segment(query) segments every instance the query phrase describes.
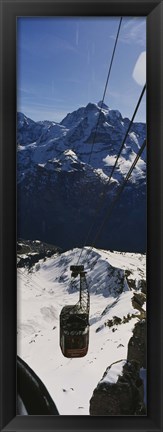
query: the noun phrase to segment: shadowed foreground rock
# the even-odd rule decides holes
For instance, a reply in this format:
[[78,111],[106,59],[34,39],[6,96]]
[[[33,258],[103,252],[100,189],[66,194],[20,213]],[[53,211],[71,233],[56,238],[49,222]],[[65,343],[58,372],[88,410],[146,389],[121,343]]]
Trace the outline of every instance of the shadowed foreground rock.
[[146,368],[146,336],[147,338],[146,331],[146,321],[145,319],[136,323],[133,331],[133,335],[130,339],[128,345],[128,350],[127,359],[128,361],[135,360],[139,362],[140,368],[142,367]]
[[[97,386],[90,401],[90,415],[103,415],[107,416],[116,415],[145,415],[146,411],[145,406],[143,400],[144,391],[143,382],[139,374],[140,370],[139,363],[135,361],[121,360],[117,362],[112,364],[106,371],[102,379]],[[115,372],[116,368],[118,371],[117,376]]]
[[[146,375],[146,319],[142,319],[136,323],[133,332],[133,336],[129,339],[128,348],[127,360],[119,360],[108,367],[93,393],[93,395],[90,401],[90,415],[146,415],[146,385],[141,378],[144,374],[144,380]],[[140,294],[137,301],[144,303],[144,298],[140,298]]]

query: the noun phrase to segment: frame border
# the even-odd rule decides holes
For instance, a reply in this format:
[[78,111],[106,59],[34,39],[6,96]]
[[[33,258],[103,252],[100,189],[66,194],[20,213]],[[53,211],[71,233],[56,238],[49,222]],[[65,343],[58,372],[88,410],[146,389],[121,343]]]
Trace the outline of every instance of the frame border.
[[[163,12],[163,0],[101,0],[63,1],[47,0],[0,0],[1,26],[1,90],[0,108],[1,122],[1,158],[0,181],[1,192],[0,196],[2,209],[0,222],[1,238],[0,244],[1,282],[1,372],[0,413],[1,421],[0,426],[2,431],[38,431],[52,430],[58,431],[74,430],[79,432],[96,431],[144,431],[159,432],[163,431],[162,412],[163,401],[162,394],[162,331],[163,325],[162,318],[163,312],[161,291],[163,278],[163,273],[161,268],[163,255],[162,251],[163,243],[162,227],[163,193],[163,152],[161,145],[163,134]],[[146,16],[147,20],[147,130],[148,152],[148,194],[147,211],[148,215],[147,242],[147,250],[148,316],[148,367],[148,416],[125,417],[95,416],[16,416],[16,282],[16,153],[15,149],[16,125],[16,16],[59,16]]]

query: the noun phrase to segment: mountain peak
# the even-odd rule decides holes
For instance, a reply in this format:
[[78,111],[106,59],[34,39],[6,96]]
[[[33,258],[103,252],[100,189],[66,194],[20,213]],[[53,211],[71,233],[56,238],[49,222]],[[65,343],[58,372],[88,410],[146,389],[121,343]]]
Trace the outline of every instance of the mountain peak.
[[99,105],[97,106],[103,109],[107,109],[108,111],[108,107],[103,101],[99,101],[97,105]]
[[86,107],[86,109],[85,107],[86,111],[97,111],[97,105],[91,102],[89,102]]

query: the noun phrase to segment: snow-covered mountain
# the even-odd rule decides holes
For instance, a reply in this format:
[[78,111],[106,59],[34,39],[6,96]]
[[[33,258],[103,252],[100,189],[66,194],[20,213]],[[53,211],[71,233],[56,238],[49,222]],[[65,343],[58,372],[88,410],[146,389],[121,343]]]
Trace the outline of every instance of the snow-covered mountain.
[[[93,392],[104,373],[111,364],[127,357],[128,342],[132,335],[133,328],[139,320],[140,314],[132,301],[134,291],[139,294],[145,283],[145,255],[130,253],[124,253],[85,248],[83,252],[82,261],[85,265],[90,294],[90,338],[88,354],[84,358],[70,359],[66,358],[62,355],[59,345],[59,315],[63,306],[77,303],[79,295],[79,284],[71,285],[70,265],[75,264],[81,254],[81,249],[73,249],[60,255],[56,254],[52,257],[40,261],[31,268],[23,267],[18,269],[17,314],[17,345],[18,355],[23,358],[45,384],[61,415],[89,415],[89,405]],[[115,371],[113,371],[115,381]]]
[[[87,244],[92,243],[96,233],[111,202],[130,167],[146,135],[146,126],[142,123],[134,123],[126,140],[125,146],[119,161],[112,180],[108,186],[109,176],[117,154],[122,142],[129,124],[129,119],[123,118],[119,111],[110,109],[103,103],[101,112],[101,102],[97,104],[90,104],[66,115],[60,124],[48,121],[42,122],[35,122],[18,112],[17,131],[18,150],[17,154],[18,180],[18,236],[25,238],[39,238],[47,242],[56,244],[66,250],[75,246],[82,246],[93,220],[97,220],[92,230]],[[130,251],[145,251],[146,239],[146,156],[144,151],[136,166],[125,190],[111,217],[101,234],[96,245],[102,247]],[[100,207],[97,219],[96,212],[98,207]],[[92,146],[96,134],[95,145]]]

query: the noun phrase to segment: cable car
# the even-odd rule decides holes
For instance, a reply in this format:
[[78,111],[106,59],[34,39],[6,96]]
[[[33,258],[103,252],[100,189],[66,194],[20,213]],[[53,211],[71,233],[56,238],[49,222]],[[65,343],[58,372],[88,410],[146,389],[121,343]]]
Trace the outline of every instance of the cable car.
[[61,350],[64,356],[69,358],[82,357],[86,355],[88,350],[89,340],[89,295],[87,283],[85,275],[84,266],[71,266],[70,268],[72,271],[72,277],[76,277],[80,274],[80,295],[78,304],[72,305],[64,306],[60,314],[60,344]]

